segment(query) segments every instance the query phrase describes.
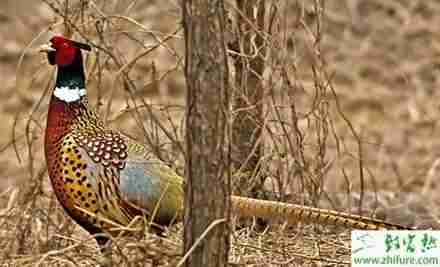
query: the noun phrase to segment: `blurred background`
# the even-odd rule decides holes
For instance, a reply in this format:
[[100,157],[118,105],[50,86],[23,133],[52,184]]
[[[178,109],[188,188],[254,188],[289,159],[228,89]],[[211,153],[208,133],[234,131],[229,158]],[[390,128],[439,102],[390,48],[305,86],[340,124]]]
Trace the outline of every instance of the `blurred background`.
[[[294,67],[289,75],[299,89],[290,100],[296,101],[302,131],[306,137],[305,150],[310,150],[310,168],[313,170],[314,140],[321,138],[309,114],[318,93],[313,72],[310,65],[315,63],[318,50],[320,63],[324,64],[332,89],[320,95],[327,106],[328,120],[325,163],[319,170],[323,190],[333,193],[359,192],[362,185],[366,192],[387,192],[371,196],[372,206],[377,207],[378,203],[397,214],[410,209],[422,217],[428,213],[438,223],[436,211],[439,204],[438,183],[440,156],[439,120],[440,50],[440,2],[433,0],[325,0],[325,12],[318,24],[312,4],[301,1],[279,1],[286,41],[285,57]],[[53,198],[45,170],[42,146],[50,84],[54,72],[43,56],[35,52],[35,48],[49,39],[52,33],[66,34],[79,41],[91,41],[102,49],[89,54],[87,58],[89,95],[92,104],[112,126],[145,143],[159,143],[164,159],[182,173],[182,157],[177,144],[183,140],[182,122],[184,109],[185,87],[182,71],[184,51],[179,4],[178,0],[124,1],[51,1],[3,0],[0,4],[0,78],[2,82],[0,95],[0,190],[38,183],[38,193],[44,196],[43,204]],[[323,207],[342,206],[347,207],[347,198],[341,201],[319,202]],[[155,123],[154,115],[170,130],[169,135],[163,133]],[[12,188],[1,195],[3,207],[7,207]],[[279,183],[272,185],[270,178],[266,188],[277,192],[282,189]],[[129,70],[130,86],[123,78],[123,70]],[[64,23],[66,19],[78,27],[67,30]],[[288,194],[295,193],[295,186],[284,189]],[[117,55],[119,64],[114,63],[110,55]],[[307,30],[320,31],[319,35],[308,34]],[[35,194],[33,189],[20,194]],[[319,45],[313,36],[320,36]],[[277,90],[282,97],[282,87]],[[282,166],[275,164],[268,169]],[[27,203],[22,197],[19,203]],[[112,54],[105,54],[107,48]],[[308,202],[302,198],[298,202]]]

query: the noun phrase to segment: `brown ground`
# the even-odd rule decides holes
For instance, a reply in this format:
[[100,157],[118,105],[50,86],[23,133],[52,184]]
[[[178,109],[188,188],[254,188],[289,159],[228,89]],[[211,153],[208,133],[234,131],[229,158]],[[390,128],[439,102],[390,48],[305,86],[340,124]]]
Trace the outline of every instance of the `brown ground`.
[[[440,2],[425,0],[399,0],[391,1],[369,0],[328,1],[322,44],[323,56],[334,74],[333,83],[343,111],[363,140],[363,155],[368,191],[399,191],[397,196],[388,193],[379,195],[379,216],[405,224],[425,224],[418,219],[431,215],[428,225],[436,225],[440,199],[436,193],[439,165],[440,139],[437,132],[439,113],[440,84],[439,73],[440,39],[437,28],[440,23]],[[64,248],[77,242],[52,235],[57,234],[87,241],[88,236],[66,218],[54,201],[44,168],[41,145],[47,96],[38,104],[44,90],[50,70],[41,56],[31,52],[35,45],[29,43],[53,21],[54,15],[50,8],[39,1],[7,0],[0,3],[0,77],[2,81],[0,116],[0,189],[13,188],[0,195],[3,209],[12,198],[11,208],[1,213],[0,245],[6,249],[0,253],[0,260],[20,266],[35,264],[49,251]],[[230,261],[251,266],[290,266],[312,262],[305,255],[318,255],[326,265],[346,265],[349,260],[347,232],[336,235],[325,228],[319,235],[308,226],[299,230],[275,227],[266,233],[256,233],[247,227],[234,233],[234,248]],[[346,192],[348,186],[340,170],[344,168],[354,187],[353,191],[358,190],[359,178],[357,150],[350,132],[340,116],[334,115],[335,129],[340,139],[344,141],[344,155],[339,158],[331,147],[328,159],[333,162],[325,180],[325,189],[330,192]],[[144,24],[146,28],[169,33],[173,32],[179,19],[176,0],[151,1],[142,7],[148,15],[133,12],[133,18]],[[183,104],[184,88],[182,75],[178,69],[158,84],[141,86],[136,95],[163,104]],[[142,132],[129,114],[125,100],[127,95],[118,89],[112,103],[109,119],[115,126],[140,138]],[[42,265],[59,263],[63,267],[69,260],[89,267],[96,254],[94,243],[89,240],[86,244],[93,249],[86,249],[83,244],[47,257]],[[147,78],[138,73],[133,78],[143,84],[151,80],[153,62],[160,76],[177,61],[164,49],[160,49],[138,62],[138,70],[149,73]],[[93,104],[106,104],[111,95],[111,78],[118,69],[110,68],[102,88],[92,93]],[[134,259],[146,254],[131,239],[119,242],[124,255]],[[32,112],[33,118],[29,140],[35,144],[30,155],[24,139],[27,121]],[[38,192],[27,190],[29,184],[44,181]],[[20,69],[16,72],[20,56],[28,45],[32,46],[24,56]],[[183,56],[182,43],[176,39],[172,46]],[[123,55],[128,59],[133,58],[139,50],[132,48]],[[17,141],[17,154],[10,142],[14,136]],[[145,246],[150,246],[154,237],[143,240]],[[304,84],[310,84],[310,76],[303,74]],[[41,196],[36,202],[29,202],[30,198],[37,194]],[[331,100],[332,110],[336,115],[335,102]],[[44,35],[35,42],[40,43],[47,39]],[[180,242],[178,236],[173,232],[174,242]],[[299,63],[307,57],[299,53]],[[335,206],[347,206],[347,202],[343,201]],[[373,209],[375,196],[368,206]],[[35,159],[30,167],[29,155]],[[318,254],[316,244],[323,246]],[[107,11],[120,8],[107,6]],[[307,95],[314,91],[306,88]],[[320,205],[331,206],[324,201]]]

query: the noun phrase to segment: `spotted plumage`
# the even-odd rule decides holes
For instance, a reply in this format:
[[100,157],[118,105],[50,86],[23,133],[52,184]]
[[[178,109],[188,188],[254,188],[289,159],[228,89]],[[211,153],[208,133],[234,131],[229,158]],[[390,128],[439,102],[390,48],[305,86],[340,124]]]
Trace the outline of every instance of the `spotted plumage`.
[[[58,66],[58,71],[56,83],[49,106],[45,143],[46,156],[49,174],[55,193],[61,204],[72,218],[91,233],[101,233],[115,234],[114,226],[125,226],[137,215],[143,215],[150,216],[156,205],[161,208],[155,213],[156,221],[162,224],[167,224],[180,215],[181,209],[181,179],[176,174],[177,182],[171,183],[174,188],[172,197],[167,196],[163,197],[162,187],[168,191],[169,186],[160,179],[160,171],[167,167],[161,167],[153,171],[144,169],[145,165],[155,166],[156,159],[145,162],[147,157],[145,148],[138,144],[134,144],[127,138],[105,126],[93,110],[89,108],[86,96],[85,79],[81,52],[79,48],[89,48],[85,45],[77,43],[60,37],[53,37],[50,45],[45,47],[50,63]],[[150,183],[143,181],[144,187],[140,183],[139,177],[150,175]],[[121,182],[121,178],[129,176]],[[139,179],[135,180],[130,177],[135,177]],[[150,186],[147,190],[144,185]],[[161,202],[158,206],[159,198]]]
[[[106,126],[88,105],[82,55],[81,50],[90,50],[89,46],[56,35],[48,45],[43,46],[42,50],[47,53],[49,63],[58,67],[56,83],[49,106],[45,139],[45,148],[48,171],[57,198],[68,214],[83,227],[91,233],[105,233],[111,235],[118,233],[114,226],[127,226],[135,216],[142,215],[160,225],[167,225],[181,219],[183,208],[183,178],[151,154],[145,146],[134,142]],[[278,217],[290,222],[305,221],[366,229],[399,228],[404,227],[365,217],[332,211],[281,203],[232,196],[232,210],[240,216],[256,216],[269,219]],[[103,245],[108,239],[101,237],[97,237],[98,244]]]

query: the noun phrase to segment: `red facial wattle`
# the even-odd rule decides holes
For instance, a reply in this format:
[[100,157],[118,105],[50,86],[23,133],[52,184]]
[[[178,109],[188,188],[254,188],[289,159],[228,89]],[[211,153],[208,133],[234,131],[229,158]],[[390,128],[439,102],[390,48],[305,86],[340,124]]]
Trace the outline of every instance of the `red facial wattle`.
[[72,45],[70,40],[69,40],[62,37],[56,36],[51,39],[51,44],[52,48],[56,49],[55,56],[55,64],[56,64],[60,66],[66,66],[72,63],[75,58],[76,50],[76,48]]

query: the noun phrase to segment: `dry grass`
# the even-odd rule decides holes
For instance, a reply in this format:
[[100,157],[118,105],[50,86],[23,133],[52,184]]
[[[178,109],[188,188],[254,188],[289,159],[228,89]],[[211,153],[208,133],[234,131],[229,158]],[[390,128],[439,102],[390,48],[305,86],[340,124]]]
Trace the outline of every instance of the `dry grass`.
[[[417,0],[383,1],[375,0],[326,1],[326,10],[323,14],[307,1],[278,1],[279,7],[272,34],[265,36],[270,55],[263,81],[267,89],[265,121],[267,156],[262,162],[270,175],[265,187],[275,192],[275,198],[308,204],[356,211],[363,201],[363,211],[375,211],[377,215],[400,223],[438,225],[436,209],[440,200],[434,193],[437,189],[439,140],[437,136],[438,102],[438,55],[440,41],[435,28],[440,22],[440,4],[435,1]],[[51,191],[41,149],[51,71],[43,58],[32,53],[34,45],[47,41],[47,33],[31,43],[38,33],[50,29],[93,44],[95,50],[87,56],[88,83],[91,102],[110,124],[153,148],[154,152],[182,173],[182,120],[184,85],[182,74],[183,47],[178,1],[50,1],[24,1],[6,1],[0,15],[0,35],[4,41],[0,51],[0,76],[3,80],[0,134],[0,181],[5,192],[1,195],[0,226],[0,265],[5,266],[94,266],[100,260],[95,241],[68,218],[60,208]],[[232,239],[231,266],[298,266],[321,264],[328,266],[349,265],[349,233],[345,230],[312,226],[290,227],[276,224],[263,231],[253,224],[235,230]],[[167,238],[141,234],[115,240],[114,259],[118,266],[175,265],[181,257],[181,225],[169,230]],[[15,79],[16,64],[22,50],[26,54]],[[375,194],[355,195],[362,188],[366,191],[380,191]],[[399,194],[381,193],[381,191],[404,192]]]

